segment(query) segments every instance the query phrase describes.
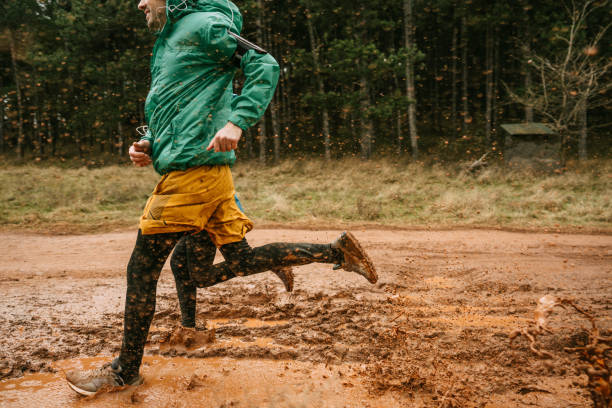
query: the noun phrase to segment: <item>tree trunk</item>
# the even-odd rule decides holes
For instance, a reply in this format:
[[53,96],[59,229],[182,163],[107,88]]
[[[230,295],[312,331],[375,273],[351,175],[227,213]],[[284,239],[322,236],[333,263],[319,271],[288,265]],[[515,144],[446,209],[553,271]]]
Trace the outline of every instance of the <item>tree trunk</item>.
[[0,101],[0,153],[4,153],[5,149],[4,130],[4,101]]
[[498,90],[498,85],[501,72],[500,61],[500,54],[499,50],[500,46],[499,33],[499,29],[497,26],[494,31],[493,50],[493,87],[492,92],[493,96],[492,105],[492,131],[495,136],[497,136],[497,122],[498,114],[497,110]]
[[107,143],[108,135],[108,131],[107,126],[103,126],[100,131],[101,134],[104,133],[102,137],[101,135],[101,141],[100,139],[98,145],[99,149],[99,153],[105,153],[105,151]]
[[[287,112],[286,114],[287,118],[286,124],[287,130],[286,135],[287,133],[287,139],[288,145],[292,146],[295,142],[296,136],[292,132],[293,128],[292,126],[294,119],[293,109],[294,105],[289,94],[289,91],[286,91],[284,97],[285,97],[285,101]],[[290,78],[287,78],[287,84],[291,83],[290,82]],[[290,86],[286,87],[290,90]]]
[[58,113],[52,109],[49,115],[50,115],[49,128],[48,130],[49,134],[49,138],[51,145],[51,156],[55,156],[57,151],[57,140],[59,137],[59,124]]
[[[270,111],[269,117],[271,122],[273,149],[273,162],[276,164],[280,162],[281,131],[279,123],[278,106],[278,89],[276,89],[269,107]],[[262,22],[264,26],[264,33],[263,44],[264,48],[270,50],[274,55],[278,55],[277,48],[272,36],[271,27],[266,17]]]
[[493,91],[493,40],[491,26],[487,27],[485,43],[486,51],[485,71],[486,91],[485,126],[485,139],[488,145],[491,141],[491,127],[492,121]]
[[559,131],[559,135],[561,140],[560,150],[561,148],[560,155],[560,166],[561,168],[565,168],[567,161],[568,146],[569,140],[569,134],[567,130],[568,129],[562,129]]
[[403,142],[402,127],[402,123],[401,110],[398,109],[396,112],[396,130],[397,148],[396,152],[398,156],[401,156],[403,152],[402,151]]
[[243,137],[244,137],[245,141],[245,145],[246,153],[248,158],[252,158],[255,156],[253,144],[252,129],[247,129],[244,133]]
[[276,164],[280,162],[280,142],[281,138],[278,114],[278,94],[276,94],[273,99],[271,110],[271,118],[273,135],[274,157],[274,163]]
[[[525,120],[528,124],[534,121],[534,111],[532,106],[530,105],[525,105]],[[532,78],[531,77],[531,72],[527,66],[524,81],[524,85],[526,90],[529,90],[531,87]]]
[[[351,114],[350,112],[347,116],[347,120],[349,121],[349,127],[351,136],[352,135],[357,135],[359,131],[356,129],[355,120],[356,113],[352,113],[353,111],[351,108]],[[353,153],[353,157],[355,156]]]
[[104,151],[106,150],[106,146],[108,146],[108,150],[111,155],[115,154],[114,153],[114,139],[112,127],[113,125],[109,119],[105,123],[104,127],[105,135],[105,139],[102,145],[104,146],[103,152]]
[[[402,148],[403,149],[402,121],[402,110],[398,108],[395,113],[396,119],[396,137],[397,145],[396,152],[399,157],[403,154]],[[400,90],[399,81],[397,75],[394,75],[395,88]]]
[[281,130],[282,136],[280,140],[281,141],[281,145],[285,147],[285,152],[288,144],[287,139],[285,121],[285,108],[284,97],[283,95],[285,91],[284,87],[285,85],[282,70],[279,73],[279,79],[276,91],[277,95],[276,96],[277,99],[278,119],[279,126]]
[[77,145],[78,149],[78,155],[79,159],[83,159],[83,145],[82,140],[83,136],[84,128],[82,121],[83,120],[79,118],[78,120],[77,118],[77,126],[76,126],[72,129],[77,133],[76,140]]
[[42,121],[38,119],[38,114],[36,111],[33,115],[33,127],[35,136],[38,157],[44,157],[44,135],[42,125]]
[[23,159],[25,154],[24,147],[25,135],[24,135],[23,112],[22,98],[21,87],[21,83],[18,71],[16,59],[16,54],[15,35],[14,31],[9,29],[8,32],[8,37],[13,71],[16,90],[18,113],[18,127],[17,150],[18,156]]
[[138,111],[139,123],[140,125],[144,125],[145,124],[144,109],[144,102],[139,102],[138,105]]
[[322,121],[323,119],[322,127],[325,150],[325,157],[326,161],[331,161],[331,140],[329,126],[329,114],[327,109],[325,106],[322,113]]
[[453,21],[454,26],[453,27],[452,47],[451,68],[451,123],[454,131],[457,127],[457,72],[458,50],[458,29]]
[[51,145],[50,148],[51,150],[50,155],[53,156],[55,155],[55,141],[53,137],[52,122],[51,117],[49,117],[49,119],[47,123],[47,143]]
[[118,138],[117,139],[117,152],[119,156],[123,155],[124,149],[124,136],[122,123],[120,119],[119,119],[117,123]]
[[406,64],[406,76],[407,98],[409,99],[408,114],[408,118],[413,160],[418,159],[418,137],[416,123],[416,100],[414,80],[414,55],[413,50],[414,46],[413,37],[414,27],[412,19],[412,14],[413,0],[404,0],[403,6],[404,10],[404,24],[405,46],[409,51],[409,55],[410,55]]
[[[528,92],[531,87],[532,79],[531,74],[531,70],[527,62],[530,52],[531,45],[532,41],[532,37],[530,27],[529,8],[524,8],[524,19],[523,26],[524,30],[523,37],[523,41],[525,45],[525,49],[523,55],[523,69],[525,70],[524,85],[526,91]],[[524,107],[525,123],[532,123],[534,120],[534,110],[532,106],[526,103]]]
[[363,159],[368,159],[371,157],[372,147],[372,124],[368,114],[367,113],[369,106],[369,88],[367,80],[364,75],[360,80],[361,98],[360,104],[361,106],[361,113],[362,121],[360,142],[361,148],[361,155]]
[[94,149],[94,133],[92,128],[90,127],[92,126],[88,126],[85,128],[86,136],[87,134],[88,146],[88,153],[93,153]]
[[41,105],[40,99],[40,90],[38,86],[37,87],[38,81],[36,74],[36,71],[34,71],[32,77],[32,85],[34,96],[34,106],[35,110],[33,113],[33,120],[32,124],[34,131],[35,138],[32,140],[35,140],[37,145],[37,151],[38,157],[43,157],[45,149],[45,141],[43,125],[44,118],[43,117],[44,113],[44,109]]
[[[469,110],[468,81],[468,49],[467,26],[467,17],[463,14],[461,21],[461,38],[462,60],[462,119],[463,117],[462,126],[462,130],[466,133],[468,125],[471,121]],[[467,10],[463,10],[464,14]]]
[[442,49],[439,40],[437,28],[436,29],[436,33],[434,37],[434,45],[432,50],[433,58],[434,81],[433,86],[433,122],[434,120],[433,128],[440,134],[442,133],[442,129],[441,125],[442,119],[442,110],[440,104],[440,82],[439,67],[438,63],[440,59],[437,50]]
[[290,133],[291,123],[291,116],[290,103],[288,99],[288,92],[287,90],[289,81],[286,68],[284,66],[280,73],[280,88],[279,93],[280,97],[281,109],[281,121],[280,121],[284,136],[284,143],[286,147],[291,148],[292,144],[291,131]]
[[[265,111],[259,125],[260,132],[259,137],[260,146],[259,153],[259,160],[262,165],[266,163],[266,124]],[[257,5],[258,11],[256,19],[256,32],[257,42],[262,45],[264,40],[263,35],[263,24],[264,6],[262,0],[257,0]]]
[[581,108],[580,115],[580,123],[581,127],[580,131],[579,148],[579,159],[583,161],[587,159],[587,145],[588,129],[587,106],[586,101]]
[[260,164],[265,165],[266,161],[266,127],[265,112],[264,115],[261,120],[258,128],[259,134],[259,141],[260,145],[259,154],[259,158]]
[[[319,47],[315,38],[311,17],[308,10],[306,10],[307,24],[314,65],[314,73],[316,80],[319,93],[322,97],[325,93],[324,84],[320,74]],[[325,158],[328,162],[331,158],[331,141],[329,129],[329,116],[327,106],[324,104],[322,111],[322,119],[323,121],[322,125],[323,139],[325,154]]]

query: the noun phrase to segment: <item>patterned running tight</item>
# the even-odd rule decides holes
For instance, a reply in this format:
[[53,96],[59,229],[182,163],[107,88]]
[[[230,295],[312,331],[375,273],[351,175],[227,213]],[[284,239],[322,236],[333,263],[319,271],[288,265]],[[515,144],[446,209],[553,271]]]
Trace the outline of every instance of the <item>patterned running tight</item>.
[[138,374],[149,330],[155,311],[157,282],[162,268],[171,251],[176,248],[170,263],[175,278],[183,325],[187,327],[195,327],[196,287],[208,287],[238,276],[246,276],[266,271],[276,267],[302,265],[315,262],[324,263],[340,263],[343,258],[342,253],[328,244],[294,243],[275,243],[253,248],[248,245],[246,239],[221,246],[220,250],[226,261],[213,265],[215,248],[206,230],[197,234],[183,233],[171,233],[144,235],[139,230],[134,250],[127,268],[127,287],[124,320],[124,334],[119,360],[124,380],[128,381]]

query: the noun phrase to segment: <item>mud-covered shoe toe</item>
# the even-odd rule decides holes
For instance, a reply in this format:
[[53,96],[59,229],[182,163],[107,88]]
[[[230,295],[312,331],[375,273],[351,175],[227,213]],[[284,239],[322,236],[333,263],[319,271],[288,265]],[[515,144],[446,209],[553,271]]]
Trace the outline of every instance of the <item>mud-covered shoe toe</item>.
[[344,270],[357,273],[363,276],[371,283],[376,283],[378,279],[377,273],[373,263],[354,235],[349,232],[344,232],[337,240],[332,243],[332,247],[340,250],[344,254],[344,259],[340,266]]

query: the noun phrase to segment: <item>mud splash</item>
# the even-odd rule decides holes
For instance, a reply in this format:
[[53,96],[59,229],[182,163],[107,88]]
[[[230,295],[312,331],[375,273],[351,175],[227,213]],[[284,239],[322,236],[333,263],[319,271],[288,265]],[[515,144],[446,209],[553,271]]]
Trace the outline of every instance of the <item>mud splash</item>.
[[283,349],[288,349],[288,347],[275,342],[275,338],[248,334],[242,337],[236,336],[217,336],[216,329],[223,328],[243,330],[273,327],[288,324],[287,320],[267,321],[252,318],[246,319],[229,319],[211,319],[206,321],[206,329],[193,329],[185,328],[179,325],[172,329],[163,327],[152,326],[147,344],[149,352],[153,354],[160,354],[164,356],[174,356],[178,355],[203,357],[208,356],[223,355],[226,350],[247,349],[254,349],[254,357],[257,356],[258,350]]
[[77,360],[67,360],[54,363],[59,372],[55,374],[31,374],[19,379],[0,381],[0,407],[27,408],[42,406],[47,408],[64,407],[85,407],[108,408],[141,406],[153,408],[182,407],[316,407],[363,407],[364,401],[368,401],[367,406],[395,406],[399,401],[391,396],[372,398],[367,392],[354,367],[343,367],[341,371],[335,367],[291,361],[234,360],[227,358],[194,359],[180,358],[145,357],[142,372],[146,382],[141,386],[101,393],[93,397],[81,397],[74,393],[66,384],[60,372],[76,368],[87,369],[98,367],[110,358],[99,357]]
[[[270,273],[237,279],[197,292],[197,332],[171,338],[181,316],[170,269],[163,270],[158,286],[157,307],[142,372],[149,382],[139,388],[101,395],[92,400],[78,398],[65,384],[60,370],[80,366],[93,368],[117,355],[121,342],[125,271],[134,239],[133,232],[72,237],[1,235],[3,241],[17,243],[0,263],[0,379],[0,407],[140,406],[269,407],[291,408],[316,406],[385,407],[589,407],[588,378],[580,372],[574,357],[561,366],[535,357],[525,340],[510,348],[509,333],[532,320],[535,301],[546,294],[573,299],[595,316],[602,331],[612,329],[610,316],[612,283],[612,236],[510,233],[499,231],[392,231],[364,230],[356,233],[379,269],[380,281],[372,286],[357,274],[332,270],[328,265],[308,265],[295,268],[295,290],[289,299],[277,277]],[[584,331],[576,321],[559,314],[554,323],[565,328],[541,339],[541,347],[563,357],[565,348],[579,347]],[[298,242],[329,242],[339,231],[256,230],[249,234],[253,246],[280,240]]]

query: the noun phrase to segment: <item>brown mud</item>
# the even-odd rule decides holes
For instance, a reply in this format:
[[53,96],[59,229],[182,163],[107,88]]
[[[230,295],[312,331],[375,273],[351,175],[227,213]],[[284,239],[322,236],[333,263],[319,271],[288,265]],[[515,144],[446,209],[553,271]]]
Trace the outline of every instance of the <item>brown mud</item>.
[[[537,300],[547,294],[570,299],[597,319],[598,328],[609,335],[612,325],[612,235],[528,233],[481,230],[428,231],[362,229],[354,231],[378,268],[380,280],[374,286],[358,275],[315,264],[295,268],[295,291],[290,295],[284,292],[281,282],[271,273],[236,279],[198,292],[198,327],[194,333],[177,332],[179,313],[172,275],[167,265],[158,284],[157,308],[143,366],[144,385],[81,399],[65,385],[62,372],[77,367],[94,368],[118,353],[121,340],[125,269],[135,238],[135,232],[72,236],[1,233],[3,252],[0,262],[0,407],[104,407],[127,406],[168,407],[477,407],[590,407],[587,377],[578,370],[579,360],[563,348],[584,345],[589,322],[561,309],[550,321],[553,333],[538,337],[539,348],[553,354],[553,359],[535,356],[526,340],[518,339],[510,346],[509,334],[531,324]],[[331,242],[340,231],[254,230],[248,237],[252,246],[276,241]]]

